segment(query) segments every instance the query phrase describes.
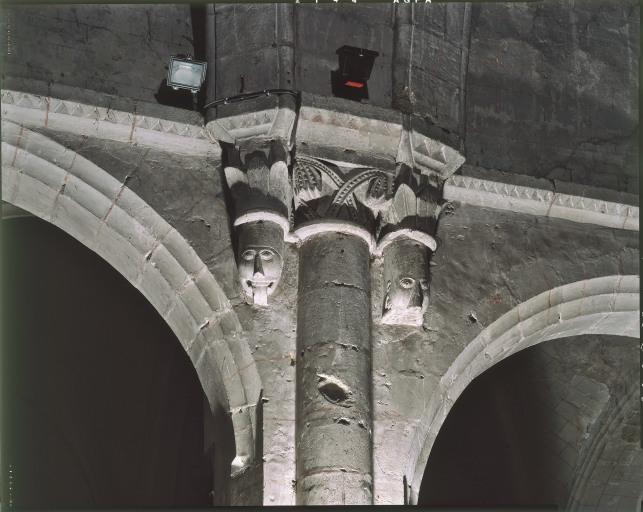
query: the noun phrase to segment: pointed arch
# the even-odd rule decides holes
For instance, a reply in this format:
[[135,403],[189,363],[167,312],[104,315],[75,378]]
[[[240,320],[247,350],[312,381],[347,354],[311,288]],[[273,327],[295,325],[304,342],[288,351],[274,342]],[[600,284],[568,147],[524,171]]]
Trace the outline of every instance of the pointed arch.
[[255,414],[261,388],[260,378],[249,348],[241,336],[241,325],[227,298],[211,272],[183,236],[127,186],[87,159],[45,136],[15,123],[2,120],[2,200],[57,226],[103,258],[144,295],[168,324],[190,357],[212,410],[222,409],[231,415],[237,451],[232,470],[239,470],[253,462],[255,456],[256,422]]
[[442,426],[454,403],[471,381],[488,369],[514,353],[544,341],[586,334],[617,335],[639,339],[639,275],[614,275],[580,281],[557,287],[542,293],[520,304],[496,320],[471,341],[455,360],[441,379],[425,408],[413,438],[406,465],[406,480],[410,486],[409,501],[413,504],[417,503],[419,489],[432,447]]

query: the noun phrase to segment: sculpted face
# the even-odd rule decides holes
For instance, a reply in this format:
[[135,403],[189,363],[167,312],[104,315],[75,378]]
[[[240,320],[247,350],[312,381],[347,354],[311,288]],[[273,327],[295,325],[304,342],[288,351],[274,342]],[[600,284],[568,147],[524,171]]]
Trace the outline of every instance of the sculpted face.
[[385,291],[382,316],[382,323],[418,326],[422,325],[424,314],[428,307],[428,249],[421,244],[408,240],[401,240],[392,243],[384,252],[384,275]]
[[282,274],[283,266],[283,232],[280,226],[272,222],[266,221],[258,221],[237,226],[238,238],[238,254],[237,258],[239,274],[242,288],[247,296],[252,299],[253,303],[259,305],[267,305],[268,296],[274,293]]

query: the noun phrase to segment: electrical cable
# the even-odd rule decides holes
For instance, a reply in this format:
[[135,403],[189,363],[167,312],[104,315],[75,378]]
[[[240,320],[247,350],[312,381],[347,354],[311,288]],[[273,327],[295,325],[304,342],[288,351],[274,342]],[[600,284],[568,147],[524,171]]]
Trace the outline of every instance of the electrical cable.
[[287,89],[267,89],[262,91],[241,94],[234,96],[227,97],[207,103],[202,108],[203,110],[222,104],[228,104],[235,103],[264,96],[268,97],[274,95],[288,94],[298,98],[299,92]]

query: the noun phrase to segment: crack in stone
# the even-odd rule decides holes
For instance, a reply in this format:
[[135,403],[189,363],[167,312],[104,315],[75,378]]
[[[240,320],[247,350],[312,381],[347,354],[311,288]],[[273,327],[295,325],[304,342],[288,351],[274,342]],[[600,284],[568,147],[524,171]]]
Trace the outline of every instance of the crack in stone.
[[364,292],[366,291],[362,288],[356,285],[348,283],[341,282],[336,280],[332,281],[326,281],[324,284],[327,286],[333,285],[334,286],[350,288],[359,290],[360,291]]

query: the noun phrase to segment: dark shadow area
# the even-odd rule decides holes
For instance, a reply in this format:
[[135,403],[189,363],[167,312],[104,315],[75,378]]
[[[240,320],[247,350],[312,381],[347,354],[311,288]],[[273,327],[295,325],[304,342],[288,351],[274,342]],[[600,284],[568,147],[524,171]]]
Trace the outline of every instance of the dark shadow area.
[[[638,38],[639,14],[625,2],[602,3],[590,2],[571,4],[563,9],[548,3],[533,3],[519,18],[498,3],[472,3],[470,59],[466,79],[466,133],[462,134],[465,140],[467,164],[508,172],[638,194],[639,184],[638,144],[639,134],[636,95],[637,83],[629,70],[638,68],[640,48]],[[602,69],[591,88],[578,86],[587,82],[589,70]],[[587,56],[586,66],[576,66],[576,51]],[[531,69],[531,74],[511,76],[515,69]],[[525,22],[529,22],[530,30],[522,30]],[[500,52],[504,57],[492,64]]]
[[433,446],[419,492],[418,505],[432,507],[537,507],[541,509],[557,510],[560,461],[554,456],[549,435],[552,430],[550,405],[554,405],[545,387],[539,384],[537,352],[542,346],[536,346],[513,355],[476,378],[465,390],[453,406]]
[[[208,61],[206,49],[207,44],[206,29],[206,22],[207,16],[205,4],[190,4],[190,10],[193,40],[194,56],[195,60],[207,62]],[[197,102],[199,109],[207,102],[207,82],[206,80],[197,94]]]
[[188,110],[195,110],[193,94],[189,90],[181,89],[175,90],[167,85],[167,79],[164,79],[161,83],[155,96],[156,100],[160,104]]
[[207,507],[211,502],[212,464],[204,448],[204,395],[190,360],[173,333],[147,300],[105,261],[57,228],[33,217],[2,221],[3,293],[3,470],[11,470],[11,479],[4,481],[3,505],[10,501],[17,508],[78,508]]

